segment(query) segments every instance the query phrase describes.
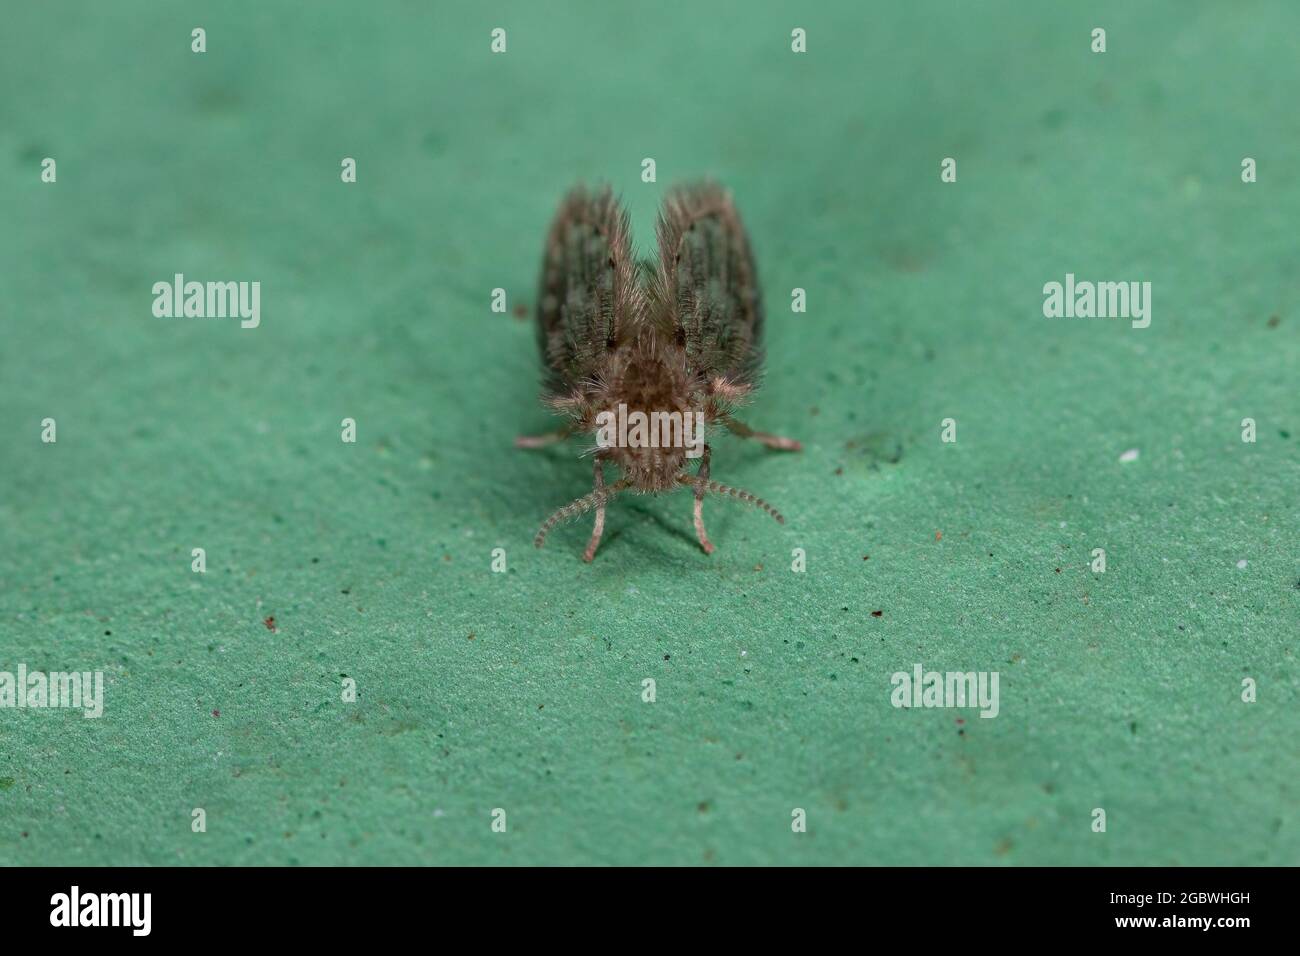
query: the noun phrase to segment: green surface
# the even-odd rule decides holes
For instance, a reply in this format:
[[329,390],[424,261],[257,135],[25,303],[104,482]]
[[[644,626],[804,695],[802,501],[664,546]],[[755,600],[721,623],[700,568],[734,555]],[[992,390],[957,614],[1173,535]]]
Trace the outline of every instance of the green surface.
[[[1300,303],[1296,286],[1298,7],[1287,3],[714,5],[268,4],[11,4],[0,59],[0,317],[0,669],[104,670],[105,716],[0,709],[0,864],[484,863],[1295,864],[1300,857],[1297,688]],[[706,504],[714,556],[695,546],[688,495],[620,500],[594,565],[581,563],[587,519],[530,545],[541,519],[591,486],[578,445],[524,453],[511,439],[546,428],[531,324],[488,311],[494,286],[531,309],[546,222],[572,180],[608,180],[626,196],[643,249],[664,189],[703,174],[728,183],[751,230],[769,310],[769,364],[749,422],[805,441],[803,454],[782,456],[726,436],[715,441],[713,477],[760,493],[788,515],[785,527],[731,501]],[[1043,318],[1042,288],[1065,277],[1153,282],[1153,324]],[[914,667],[1000,672],[1001,714],[892,708],[890,674]],[[179,271],[194,279],[262,282],[262,323],[153,317],[151,285]],[[489,54],[492,27],[508,29],[508,53]],[[1092,27],[1108,28],[1108,53],[1089,52]],[[340,183],[341,157],[358,159],[358,183]],[[792,27],[808,29],[808,54],[790,53]],[[191,27],[207,28],[208,53],[190,53]],[[790,314],[791,288],[807,288],[808,313]],[[1240,182],[1241,157],[1258,159],[1259,182]],[[44,156],[58,160],[58,183],[39,182]],[[340,701],[343,674],[359,682],[355,705]],[[945,156],[959,160],[957,183],[938,180]],[[42,418],[57,419],[57,444],[40,442]],[[1106,574],[1088,570],[1093,547],[1108,551]],[[206,548],[207,574],[191,572],[191,548]],[[658,183],[639,181],[645,156],[657,159]],[[945,417],[958,420],[957,444],[939,441]],[[358,420],[357,444],[339,441],[346,416]],[[793,807],[807,810],[808,833],[791,833]],[[508,574],[489,571],[495,547],[507,550]],[[791,549],[807,550],[807,573],[791,573]],[[1242,678],[1258,681],[1258,702],[1240,701]],[[1241,442],[1242,418],[1258,421],[1258,442]],[[194,807],[207,810],[207,833],[190,832]],[[508,811],[507,833],[490,831],[494,807]],[[1107,833],[1090,831],[1094,807],[1107,810]]]

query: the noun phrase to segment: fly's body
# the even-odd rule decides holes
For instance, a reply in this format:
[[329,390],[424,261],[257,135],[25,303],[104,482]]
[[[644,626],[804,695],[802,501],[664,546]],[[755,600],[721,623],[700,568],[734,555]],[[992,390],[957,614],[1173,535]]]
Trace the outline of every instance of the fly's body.
[[[797,441],[754,431],[731,416],[756,388],[761,367],[762,306],[754,261],[745,231],[728,192],[709,183],[677,189],[668,195],[658,219],[658,263],[637,263],[633,258],[628,215],[608,189],[594,193],[578,186],[561,203],[547,237],[537,309],[537,334],[544,367],[544,401],[568,420],[556,433],[517,441],[521,447],[534,447],[580,433],[596,433],[593,492],[554,512],[534,539],[539,548],[556,523],[595,509],[595,527],[584,557],[591,561],[601,538],[606,502],[625,490],[656,494],[685,486],[693,489],[696,534],[705,552],[714,550],[703,526],[702,505],[705,494],[731,496],[761,508],[783,523],[780,513],[750,493],[709,480],[710,446],[694,440],[699,428],[719,425],[777,449],[799,450]],[[606,486],[604,465],[617,465],[621,476]],[[691,459],[699,458],[698,470],[690,471]]]

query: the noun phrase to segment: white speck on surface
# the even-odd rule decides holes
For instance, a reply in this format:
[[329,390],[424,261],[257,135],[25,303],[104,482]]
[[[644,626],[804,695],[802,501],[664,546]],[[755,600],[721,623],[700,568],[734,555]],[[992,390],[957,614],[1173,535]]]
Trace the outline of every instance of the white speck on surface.
[[747,657],[747,650],[741,650],[740,655],[743,659],[743,657]]
[[435,808],[432,815],[436,818],[440,818],[445,816],[445,812],[439,808]]
[[1123,452],[1119,457],[1119,462],[1126,463],[1137,460],[1140,453],[1138,448],[1132,448]]
[[1241,559],[1237,561],[1236,566],[1239,569],[1245,569],[1248,563],[1246,559]]

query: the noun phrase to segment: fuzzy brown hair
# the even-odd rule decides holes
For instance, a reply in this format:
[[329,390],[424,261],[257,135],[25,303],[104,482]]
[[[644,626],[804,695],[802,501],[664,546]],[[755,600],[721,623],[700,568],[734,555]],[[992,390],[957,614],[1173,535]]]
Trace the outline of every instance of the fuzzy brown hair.
[[[721,424],[736,433],[784,450],[798,450],[798,442],[751,430],[731,416],[756,388],[761,370],[763,313],[754,259],[745,230],[729,193],[711,182],[671,190],[658,219],[658,262],[637,264],[633,255],[628,214],[608,188],[594,192],[578,185],[563,199],[547,235],[537,309],[537,336],[545,371],[543,401],[569,421],[552,435],[518,441],[528,447],[597,429],[598,415],[622,407],[647,414],[695,412],[707,428]],[[703,529],[701,506],[705,492],[729,496],[759,506],[783,522],[781,515],[754,495],[709,480],[709,447],[705,445],[699,470],[692,477],[684,447],[617,446],[595,449],[595,490],[554,513],[535,537],[539,548],[553,525],[595,508],[598,522],[585,556],[590,561],[600,540],[606,501],[625,489],[656,494],[686,485],[695,489],[696,532],[706,552],[714,550]],[[610,486],[603,485],[603,462],[616,464],[623,474]]]

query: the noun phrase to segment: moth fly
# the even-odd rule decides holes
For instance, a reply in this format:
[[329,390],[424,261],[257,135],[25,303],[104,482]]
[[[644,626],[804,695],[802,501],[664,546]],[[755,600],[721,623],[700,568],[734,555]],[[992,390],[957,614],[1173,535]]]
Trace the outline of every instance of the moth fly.
[[[704,529],[702,510],[705,494],[734,498],[762,509],[782,524],[784,517],[760,497],[710,479],[710,446],[699,437],[701,428],[717,425],[778,450],[801,450],[798,441],[753,430],[732,414],[753,395],[761,372],[763,315],[755,264],[746,232],[728,191],[707,182],[675,188],[665,198],[657,221],[658,261],[635,261],[628,214],[608,187],[592,192],[579,184],[563,198],[546,238],[537,310],[537,338],[544,368],[543,401],[567,421],[551,434],[516,439],[518,447],[540,447],[576,434],[595,433],[593,490],[551,514],[533,541],[538,548],[555,525],[595,509],[595,525],[583,559],[592,561],[603,533],[606,504],[622,492],[661,493],[685,487],[694,491],[694,529],[705,553],[715,550]],[[606,485],[603,468],[608,462],[622,471],[618,479]],[[698,469],[690,471],[691,458],[699,458]]]

